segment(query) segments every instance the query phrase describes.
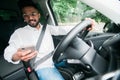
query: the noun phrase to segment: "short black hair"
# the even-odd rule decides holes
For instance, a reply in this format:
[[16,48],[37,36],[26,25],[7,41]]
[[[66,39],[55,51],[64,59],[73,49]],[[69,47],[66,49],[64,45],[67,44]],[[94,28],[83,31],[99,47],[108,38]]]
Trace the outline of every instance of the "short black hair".
[[24,7],[31,6],[38,10],[39,12],[39,9],[35,3],[31,0],[19,0],[18,3],[19,8],[22,13],[22,10]]
[[[45,18],[44,14],[42,10],[39,6],[40,5],[35,4],[32,0],[19,0],[18,2],[18,6],[20,10],[20,13],[23,14],[22,11],[23,8],[26,7],[31,6],[38,10],[38,12],[42,15],[40,19],[42,24],[43,22],[44,24]],[[21,16],[22,16],[22,15],[21,14]]]

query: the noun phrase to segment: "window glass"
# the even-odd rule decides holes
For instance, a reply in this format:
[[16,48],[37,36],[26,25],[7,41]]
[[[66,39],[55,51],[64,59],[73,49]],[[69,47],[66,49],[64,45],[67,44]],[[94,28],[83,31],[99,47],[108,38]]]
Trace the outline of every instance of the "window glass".
[[75,25],[81,21],[82,20],[86,18],[91,18],[95,20],[96,21],[97,29],[93,29],[96,30],[103,32],[103,31],[102,29],[106,22],[109,22],[109,19],[104,16],[94,9],[88,6],[81,2],[79,1],[81,0],[51,0],[51,5],[56,19],[58,23],[58,25]]
[[3,21],[1,20],[5,21],[9,21],[17,18],[17,13],[14,11],[4,10],[0,10],[0,20]]

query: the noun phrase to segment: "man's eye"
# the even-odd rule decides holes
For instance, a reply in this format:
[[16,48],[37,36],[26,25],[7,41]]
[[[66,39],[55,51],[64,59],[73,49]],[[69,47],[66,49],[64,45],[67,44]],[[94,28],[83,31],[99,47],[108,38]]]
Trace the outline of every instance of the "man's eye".
[[23,14],[23,17],[28,17],[28,15],[27,14]]
[[28,14],[23,14],[23,18],[24,16],[25,18],[31,16],[35,16],[39,13],[35,12],[34,13]]
[[32,13],[31,16],[36,16],[38,14],[36,13]]

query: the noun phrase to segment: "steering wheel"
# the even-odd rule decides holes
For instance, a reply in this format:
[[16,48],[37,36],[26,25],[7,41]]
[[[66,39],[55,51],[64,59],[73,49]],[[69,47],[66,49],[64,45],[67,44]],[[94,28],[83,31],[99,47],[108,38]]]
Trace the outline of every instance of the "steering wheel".
[[61,54],[62,56],[62,52],[64,55],[63,51],[67,48],[71,41],[75,38],[77,34],[83,30],[85,28],[91,25],[92,23],[93,22],[89,20],[85,20],[83,21],[78,24],[65,36],[57,46],[53,53],[54,55],[53,54],[53,59],[54,63],[58,63],[61,61],[58,59],[62,59],[60,57]]
[[[92,24],[92,21],[88,20],[85,20],[81,22],[74,27],[60,42],[57,46],[55,50],[53,52],[54,56],[53,54],[53,61],[55,64],[60,62],[65,59],[67,60],[68,58],[68,60],[71,59],[71,62],[69,63],[72,63],[72,59],[77,60],[78,60],[77,63],[78,61],[81,66],[79,67],[83,67],[86,71],[91,71],[89,75],[91,75],[92,72],[93,76],[95,74],[100,74],[106,72],[107,72],[107,70],[109,66],[109,62],[105,60],[102,56],[98,54],[94,48],[94,46],[92,42],[90,41],[86,43],[85,40],[81,39],[82,38],[77,37],[78,32],[79,33],[86,28]],[[72,42],[73,47],[70,47],[70,46]],[[74,64],[74,61],[73,62]]]
[[[71,64],[72,62],[73,64],[73,65],[77,63],[78,65],[79,63],[79,67],[82,72],[84,72],[84,74],[88,77],[89,77],[102,74],[113,70],[113,63],[115,63],[111,54],[111,51],[110,54],[110,60],[108,61],[102,56],[98,53],[96,51],[94,48],[94,46],[92,42],[93,41],[90,41],[86,42],[86,41],[79,37],[78,37],[77,33],[78,34],[84,30],[89,26],[91,26],[92,22],[93,21],[87,20],[85,20],[75,26],[60,42],[57,46],[55,50],[53,52],[54,56],[53,54],[53,61],[55,64],[60,62],[64,60],[68,60],[70,61],[66,61]],[[115,42],[117,42],[120,37],[120,35],[118,38],[117,36],[117,40],[115,39],[116,40],[112,39],[113,43],[109,44],[110,41],[111,43],[111,39],[106,40],[103,45],[103,46],[107,46],[113,44]],[[84,77],[86,78],[85,75]]]

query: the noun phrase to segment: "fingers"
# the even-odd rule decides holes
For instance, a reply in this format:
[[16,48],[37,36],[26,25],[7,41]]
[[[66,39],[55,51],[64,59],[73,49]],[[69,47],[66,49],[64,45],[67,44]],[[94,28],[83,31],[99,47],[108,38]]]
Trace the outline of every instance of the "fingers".
[[33,52],[30,50],[21,50],[22,54],[21,52],[21,56],[24,56],[29,54]]
[[95,20],[90,18],[85,18],[85,20],[89,20],[92,21],[91,25],[92,26],[88,28],[89,31],[92,30],[95,25]]
[[37,55],[37,51],[33,51],[35,52],[28,53],[28,54],[21,57],[21,60],[26,61],[27,61],[33,58]]
[[16,61],[18,60],[27,61],[35,57],[36,56],[38,52],[34,50],[35,51],[28,49],[18,49],[18,50],[14,55],[16,56],[13,56],[13,60]]

